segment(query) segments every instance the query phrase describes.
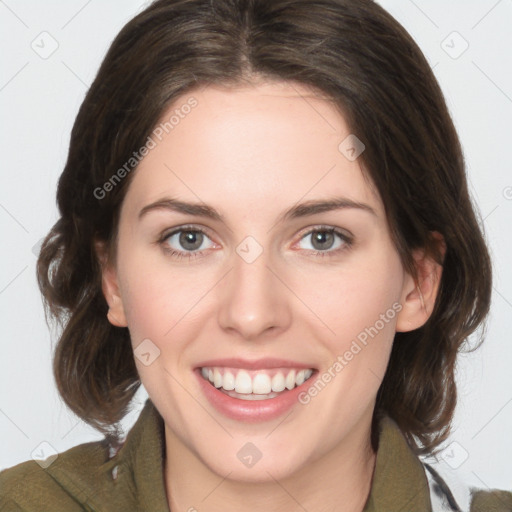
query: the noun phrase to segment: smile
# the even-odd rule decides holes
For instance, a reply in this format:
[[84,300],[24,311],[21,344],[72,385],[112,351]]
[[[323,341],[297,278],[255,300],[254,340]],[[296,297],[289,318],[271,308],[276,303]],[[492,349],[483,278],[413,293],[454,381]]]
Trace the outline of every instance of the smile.
[[301,385],[313,375],[314,369],[273,368],[269,369],[251,370],[239,368],[217,367],[201,367],[201,374],[203,378],[220,391],[234,398],[245,400],[262,400],[271,399],[276,397],[286,390],[289,391]]

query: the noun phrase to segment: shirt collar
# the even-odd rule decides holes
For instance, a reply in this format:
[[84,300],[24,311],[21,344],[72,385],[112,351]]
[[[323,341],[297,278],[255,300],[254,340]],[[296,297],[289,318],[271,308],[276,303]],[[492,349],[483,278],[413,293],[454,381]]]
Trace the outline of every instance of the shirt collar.
[[398,426],[390,417],[384,416],[380,421],[380,427],[379,444],[370,495],[363,512],[375,512],[384,510],[405,511],[431,511],[429,486],[423,465],[410,447]]
[[125,440],[117,450],[112,450],[106,441],[82,444],[61,455],[46,469],[52,478],[89,512],[121,511],[132,510],[150,510],[154,512],[169,512],[164,482],[164,441],[163,420],[150,400],[148,399],[137,420],[128,433]]

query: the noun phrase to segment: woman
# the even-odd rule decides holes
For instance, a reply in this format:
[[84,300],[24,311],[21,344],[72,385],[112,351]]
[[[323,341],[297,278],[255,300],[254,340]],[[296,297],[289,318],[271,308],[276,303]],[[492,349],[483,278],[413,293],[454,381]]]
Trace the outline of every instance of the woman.
[[[104,441],[74,447],[43,467],[29,461],[0,474],[4,510],[335,510],[340,511],[461,510],[442,480],[417,455],[433,453],[447,437],[456,401],[454,370],[458,350],[485,319],[489,309],[491,278],[489,257],[468,193],[460,144],[440,89],[423,55],[404,29],[379,6],[369,1],[158,1],[127,24],[113,43],[81,107],[72,132],[69,154],[57,193],[61,217],[44,242],[38,262],[38,280],[49,311],[64,327],[55,355],[54,369],[59,390],[68,407],[107,436]],[[121,439],[117,428],[141,382],[150,398],[127,439]],[[511,492],[473,492],[470,510],[512,510]]]

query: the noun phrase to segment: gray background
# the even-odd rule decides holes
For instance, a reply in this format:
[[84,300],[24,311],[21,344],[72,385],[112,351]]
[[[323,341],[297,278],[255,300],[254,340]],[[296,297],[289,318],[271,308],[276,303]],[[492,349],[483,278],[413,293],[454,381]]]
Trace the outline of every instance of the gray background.
[[[55,196],[56,182],[65,162],[71,127],[78,109],[114,35],[146,4],[137,0],[47,2],[0,0],[0,31],[3,48],[0,70],[1,161],[0,222],[2,243],[0,273],[1,348],[0,369],[0,434],[1,438],[0,469],[39,455],[47,456],[101,436],[69,412],[58,397],[51,372],[52,347],[55,339],[45,324],[41,300],[35,281],[35,263],[39,242],[57,219]],[[457,374],[460,393],[453,434],[437,462],[438,469],[467,484],[482,487],[512,489],[512,371],[512,346],[509,333],[512,314],[512,274],[509,258],[511,251],[512,176],[509,152],[512,145],[510,122],[512,111],[512,35],[512,0],[442,1],[383,0],[379,1],[412,35],[427,57],[441,85],[461,139],[467,163],[471,192],[481,214],[494,262],[495,276],[493,301],[486,342],[478,352],[461,356]],[[143,389],[137,396],[134,409],[124,422],[126,429],[134,422],[146,395]]]

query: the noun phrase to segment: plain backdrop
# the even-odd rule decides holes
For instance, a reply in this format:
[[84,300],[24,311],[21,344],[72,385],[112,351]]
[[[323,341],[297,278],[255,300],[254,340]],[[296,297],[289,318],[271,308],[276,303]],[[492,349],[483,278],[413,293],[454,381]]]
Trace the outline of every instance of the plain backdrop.
[[[0,468],[7,468],[51,447],[59,452],[83,442],[100,439],[101,435],[69,412],[57,395],[51,371],[52,346],[55,340],[45,324],[41,299],[35,280],[35,265],[39,242],[58,218],[55,203],[56,183],[65,163],[72,125],[79,107],[109,45],[122,26],[147,4],[137,0],[111,0],[27,1],[6,0],[0,2],[0,36],[2,45],[0,85],[1,147],[0,217],[1,239],[0,290],[0,344]],[[495,282],[486,342],[477,352],[461,356],[457,374],[460,397],[453,426],[453,434],[436,466],[474,487],[512,489],[512,346],[510,332],[512,309],[511,223],[512,219],[511,125],[512,109],[512,0],[451,1],[431,0],[383,0],[379,2],[408,30],[424,52],[442,88],[463,145],[472,195],[479,209],[494,262]],[[128,429],[136,418],[146,395],[142,389],[123,425]]]

